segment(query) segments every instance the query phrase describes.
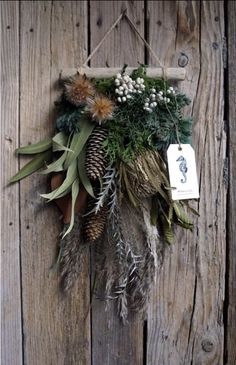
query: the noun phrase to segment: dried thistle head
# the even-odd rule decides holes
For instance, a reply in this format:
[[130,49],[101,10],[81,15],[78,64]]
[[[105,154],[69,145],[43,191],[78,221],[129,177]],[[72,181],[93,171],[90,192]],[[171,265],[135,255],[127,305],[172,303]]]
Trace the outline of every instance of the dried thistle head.
[[65,94],[68,101],[69,101],[76,106],[78,106],[85,103],[87,98],[88,98],[92,97],[95,93],[94,85],[92,83],[86,76],[87,75],[76,74],[76,75],[72,77],[68,80],[65,83]]
[[106,97],[101,95],[97,95],[93,98],[89,98],[87,101],[87,109],[91,114],[93,119],[99,123],[100,124],[104,123],[107,119],[112,119],[114,109],[114,105],[112,101]]

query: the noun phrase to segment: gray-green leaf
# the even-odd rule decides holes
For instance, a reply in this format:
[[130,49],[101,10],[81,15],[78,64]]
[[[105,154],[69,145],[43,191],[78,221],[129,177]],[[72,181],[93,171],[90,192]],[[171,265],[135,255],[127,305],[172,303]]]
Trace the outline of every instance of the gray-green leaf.
[[74,224],[75,206],[76,201],[79,191],[79,180],[77,179],[73,182],[71,192],[72,198],[71,215],[70,224],[68,228],[64,234],[62,238],[63,239],[66,235],[70,233],[72,229]]
[[83,148],[78,158],[78,170],[79,176],[84,187],[88,193],[90,195],[95,198],[92,186],[90,181],[87,175],[85,167],[85,148]]
[[187,215],[177,202],[175,202],[174,204],[173,202],[173,207],[176,215],[179,221],[184,224],[190,227],[193,227],[193,223],[190,220]]
[[63,164],[66,158],[67,152],[65,151],[61,156],[61,157],[47,166],[46,170],[44,170],[40,173],[44,174],[48,174],[53,172],[64,171]]
[[19,154],[37,154],[46,151],[50,149],[52,145],[52,139],[50,138],[48,138],[44,140],[36,143],[21,147],[17,149],[16,148],[16,153]]
[[53,152],[60,151],[72,151],[67,147],[70,138],[64,133],[62,132],[60,132],[56,134],[52,139]]
[[46,194],[41,194],[41,198],[42,197],[49,200],[50,201],[56,199],[69,188],[70,188],[74,181],[78,176],[77,165],[76,161],[73,161],[71,165],[69,167],[67,171],[66,177],[61,186],[50,193]]
[[36,156],[29,162],[14,176],[10,179],[9,183],[13,183],[19,181],[24,178],[30,175],[39,169],[44,166],[45,162],[49,161],[51,158],[52,154],[51,150],[44,152],[39,154]]
[[81,128],[79,133],[74,133],[70,146],[71,151],[73,152],[69,152],[66,158],[65,164],[64,166],[66,170],[70,164],[78,157],[89,137],[93,130],[95,126],[95,124],[91,123],[88,119],[83,119],[80,124],[80,128]]

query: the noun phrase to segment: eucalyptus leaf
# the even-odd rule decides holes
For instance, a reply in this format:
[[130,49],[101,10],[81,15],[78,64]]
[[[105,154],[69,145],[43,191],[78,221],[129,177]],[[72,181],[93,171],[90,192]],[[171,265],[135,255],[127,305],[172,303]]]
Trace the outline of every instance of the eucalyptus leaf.
[[77,165],[76,161],[73,161],[69,167],[67,171],[66,177],[61,186],[50,193],[46,194],[41,194],[41,198],[42,197],[51,201],[58,198],[63,193],[69,188],[70,188],[77,176],[78,176]]
[[44,166],[45,162],[49,161],[51,158],[52,154],[51,150],[38,154],[37,156],[36,156],[29,162],[15,175],[10,179],[9,183],[13,183],[19,181],[24,178],[30,175],[35,172],[39,169]]
[[65,196],[71,192],[71,185],[69,188],[64,191],[64,192],[57,196],[57,199],[61,198]]
[[70,138],[63,132],[60,132],[56,134],[52,139],[53,152],[60,151],[70,151],[72,150],[68,148],[68,143]]
[[64,166],[66,170],[70,164],[78,157],[89,137],[93,130],[95,126],[96,125],[92,123],[88,120],[86,119],[82,119],[80,123],[80,132],[78,133],[74,133],[70,146],[71,151],[73,152],[69,152],[66,158],[65,164]]
[[70,233],[72,229],[74,224],[75,208],[76,201],[79,191],[79,181],[77,178],[73,183],[72,185],[71,192],[72,199],[71,214],[70,224],[68,228],[64,234],[62,238],[63,239],[66,235]]
[[16,148],[16,153],[19,154],[37,154],[43,152],[44,152],[50,149],[52,145],[52,139],[50,138],[48,138],[44,140],[36,143],[21,147],[17,149]]
[[48,174],[54,172],[62,171],[64,170],[63,165],[66,158],[67,152],[65,151],[58,159],[47,166],[46,170],[45,170],[40,173],[44,174]]
[[95,198],[93,188],[89,179],[86,172],[85,165],[85,148],[83,148],[78,158],[78,171],[80,179],[84,187],[88,193],[90,195]]

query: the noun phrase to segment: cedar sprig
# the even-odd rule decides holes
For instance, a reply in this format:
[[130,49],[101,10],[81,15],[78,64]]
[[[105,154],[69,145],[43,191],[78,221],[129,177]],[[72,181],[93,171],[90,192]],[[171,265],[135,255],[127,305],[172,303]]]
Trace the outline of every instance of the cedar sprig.
[[156,92],[168,90],[169,85],[163,81],[150,79],[146,77],[145,79],[148,85],[143,93],[134,95],[132,99],[119,105],[114,112],[114,117],[112,121],[108,123],[109,134],[107,139],[104,143],[104,147],[107,155],[111,163],[118,160],[122,160],[127,162],[134,159],[136,155],[149,148],[161,151],[165,150],[170,143],[177,143],[177,136],[176,129],[178,129],[179,138],[181,143],[190,143],[191,130],[192,126],[192,118],[183,117],[182,108],[190,103],[189,99],[183,94],[178,93],[169,95],[168,99],[168,106],[166,102],[160,102],[152,113],[147,113],[143,107],[147,98],[150,93],[150,87],[155,88]]

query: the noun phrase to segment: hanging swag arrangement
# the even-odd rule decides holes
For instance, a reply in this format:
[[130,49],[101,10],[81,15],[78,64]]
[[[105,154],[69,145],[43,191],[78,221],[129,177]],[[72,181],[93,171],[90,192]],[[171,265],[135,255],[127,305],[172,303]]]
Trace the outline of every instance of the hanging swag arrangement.
[[[103,298],[118,298],[119,310],[123,319],[127,318],[127,308],[139,309],[144,306],[148,293],[149,285],[153,278],[159,253],[165,243],[170,244],[174,241],[174,226],[179,225],[185,229],[192,229],[193,226],[183,208],[183,202],[172,200],[166,158],[166,152],[169,145],[177,143],[190,143],[192,119],[182,115],[182,108],[189,104],[189,99],[166,81],[151,78],[147,76],[145,67],[141,66],[128,75],[125,68],[114,77],[103,79],[90,79],[79,73],[63,81],[63,91],[60,99],[56,104],[58,115],[56,122],[56,135],[38,143],[17,149],[17,154],[31,154],[36,156],[12,178],[11,183],[16,182],[45,166],[42,174],[50,175],[51,192],[40,195],[49,202],[55,201],[63,214],[64,229],[62,234],[58,259],[58,265],[62,278],[63,289],[68,290],[74,283],[81,269],[81,261],[85,247],[90,244],[95,245],[95,265],[97,273],[95,289],[98,295],[99,287],[103,292]],[[145,234],[142,248],[134,237],[127,237],[127,233],[132,227],[125,227],[125,210],[140,220],[140,228]]]
[[[48,202],[55,201],[62,213],[64,227],[61,235],[57,265],[61,278],[62,289],[67,292],[78,278],[87,249],[92,245],[93,251],[94,282],[93,291],[101,299],[117,299],[119,316],[125,321],[130,310],[140,310],[144,308],[147,301],[150,285],[154,278],[158,262],[160,262],[165,245],[173,242],[175,225],[191,230],[193,225],[184,209],[184,205],[191,209],[185,199],[198,197],[198,192],[193,190],[194,162],[190,146],[192,119],[183,115],[183,108],[191,102],[187,97],[171,84],[157,75],[157,69],[151,69],[141,66],[136,69],[129,69],[125,66],[114,76],[108,76],[107,68],[103,76],[98,78],[88,77],[81,72],[61,80],[63,89],[60,99],[56,102],[57,116],[54,136],[38,143],[16,149],[18,154],[34,155],[33,159],[27,164],[11,179],[11,183],[16,182],[44,167],[42,173],[49,176],[51,192],[40,195]],[[157,62],[161,63],[150,46],[138,31],[126,13],[123,11],[88,58],[86,64],[119,22],[125,18],[144,43]],[[174,165],[170,163],[169,157],[170,147],[174,149]],[[166,76],[164,71],[172,71],[163,67],[161,75]],[[85,72],[91,74],[92,68]],[[181,182],[180,189],[175,187]]]

